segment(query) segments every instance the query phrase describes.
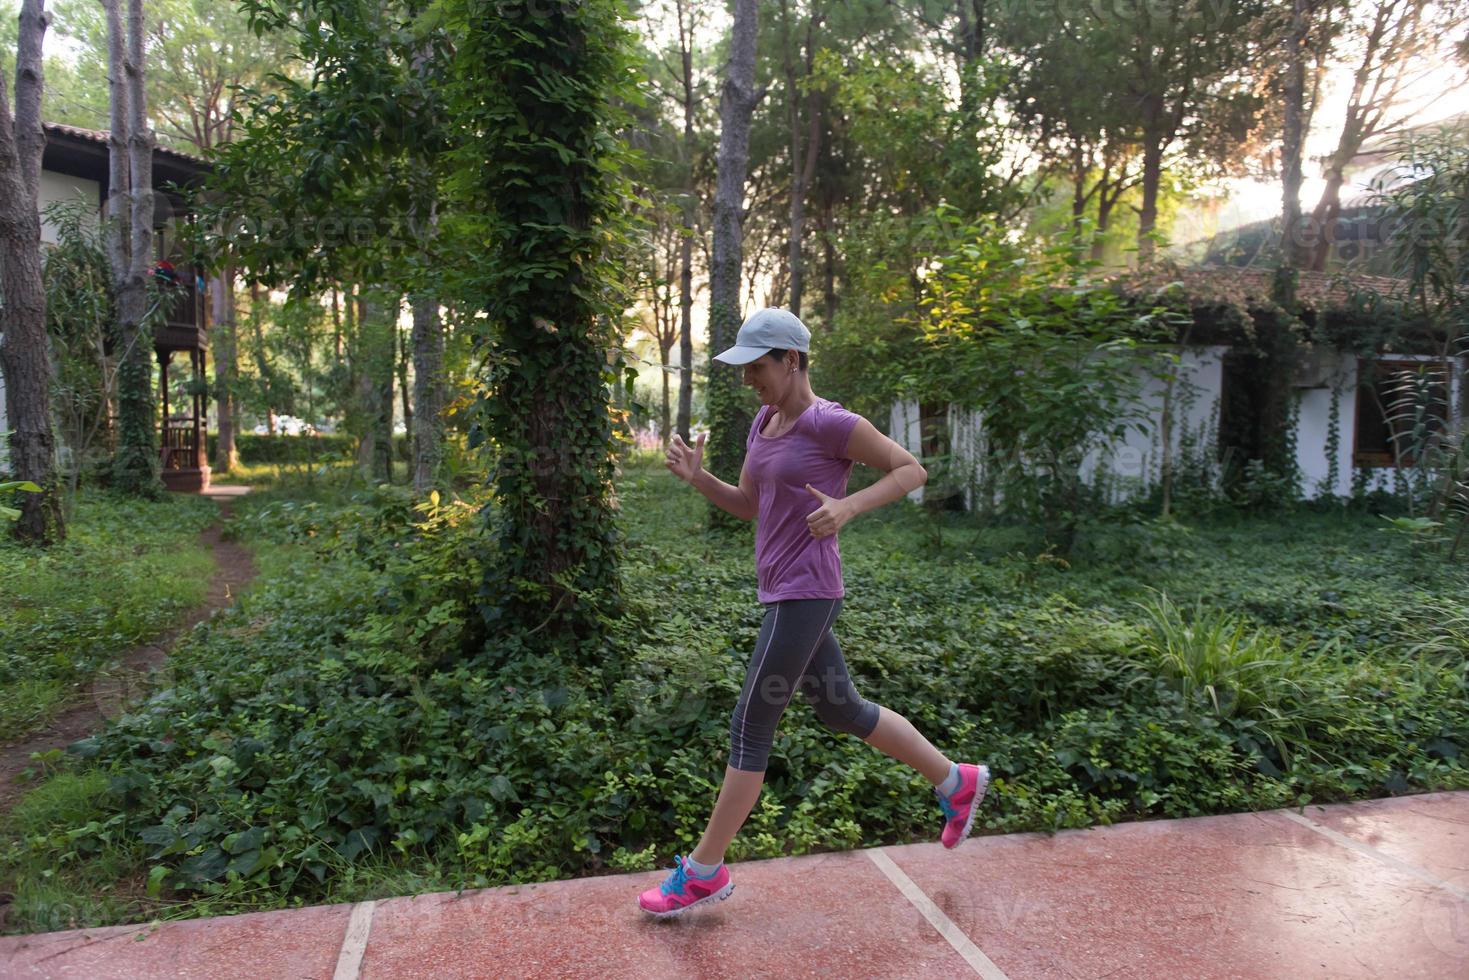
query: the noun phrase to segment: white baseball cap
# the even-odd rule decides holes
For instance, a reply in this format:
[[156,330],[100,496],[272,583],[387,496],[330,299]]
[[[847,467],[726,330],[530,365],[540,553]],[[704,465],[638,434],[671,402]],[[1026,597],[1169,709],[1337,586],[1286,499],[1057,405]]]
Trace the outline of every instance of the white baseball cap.
[[739,328],[735,345],[714,356],[716,360],[731,364],[740,365],[751,362],[773,349],[809,352],[810,331],[794,313],[782,308],[772,307],[762,309],[750,315]]

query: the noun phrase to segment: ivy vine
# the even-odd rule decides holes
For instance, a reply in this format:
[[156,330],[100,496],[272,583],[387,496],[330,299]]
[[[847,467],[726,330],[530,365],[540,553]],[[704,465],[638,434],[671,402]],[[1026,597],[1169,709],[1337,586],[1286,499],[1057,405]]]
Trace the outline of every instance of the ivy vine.
[[450,190],[459,203],[442,231],[456,246],[483,256],[463,284],[484,312],[476,342],[486,367],[472,412],[471,444],[490,455],[494,503],[487,510],[486,575],[479,592],[480,607],[496,648],[505,656],[524,643],[577,644],[604,634],[602,619],[622,606],[613,504],[613,426],[608,390],[623,366],[615,327],[629,290],[622,269],[631,267],[626,201],[632,196],[623,168],[630,158],[616,134],[635,95],[625,8],[612,0],[549,4],[516,0],[460,0],[444,8],[453,35],[459,38],[449,114],[462,126]]

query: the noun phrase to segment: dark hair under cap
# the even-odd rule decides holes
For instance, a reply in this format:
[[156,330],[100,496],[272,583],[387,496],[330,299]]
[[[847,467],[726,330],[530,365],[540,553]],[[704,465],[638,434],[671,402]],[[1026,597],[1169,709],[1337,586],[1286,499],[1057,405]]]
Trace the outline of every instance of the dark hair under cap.
[[[804,371],[808,370],[808,353],[804,351],[797,351],[799,362],[799,370]],[[770,349],[767,354],[771,359],[778,362],[783,360],[786,350],[782,349]]]

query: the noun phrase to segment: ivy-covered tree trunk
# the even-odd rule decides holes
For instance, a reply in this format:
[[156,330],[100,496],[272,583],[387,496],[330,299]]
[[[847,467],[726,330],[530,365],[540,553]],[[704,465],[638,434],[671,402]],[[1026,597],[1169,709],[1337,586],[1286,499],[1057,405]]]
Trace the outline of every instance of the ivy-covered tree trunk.
[[453,108],[469,134],[458,160],[473,172],[496,257],[479,283],[486,314],[487,382],[477,409],[477,441],[488,439],[496,452],[491,477],[495,494],[480,603],[496,649],[505,653],[531,636],[557,649],[561,640],[577,646],[602,634],[602,619],[620,596],[612,502],[613,448],[607,389],[626,290],[622,277],[624,187],[615,132],[617,97],[626,94],[630,37],[618,18],[624,7],[612,0],[546,4],[465,0],[456,68],[460,82]]
[[109,42],[109,78],[111,131],[109,141],[109,211],[117,219],[109,234],[109,258],[112,264],[121,350],[118,369],[118,437],[113,466],[113,485],[124,492],[153,497],[162,490],[152,377],[154,354],[148,311],[147,277],[152,257],[152,227],[154,200],[152,181],[153,138],[147,122],[143,60],[143,24],[141,0],[129,0],[126,35],[119,12],[119,0],[104,0]]
[[[765,93],[755,90],[754,75],[758,13],[757,0],[736,0],[730,60],[726,70],[720,104],[720,132],[710,278],[710,368],[706,400],[710,429],[705,458],[708,471],[727,483],[737,483],[744,456],[745,437],[752,420],[740,391],[742,376],[740,369],[713,360],[713,354],[734,344],[741,321],[740,285],[742,258],[742,215],[751,119],[754,108]],[[724,527],[736,521],[721,509],[710,505],[709,516],[711,524]]]
[[41,233],[38,208],[39,178],[45,138],[41,123],[43,37],[50,19],[41,0],[28,0],[22,5],[16,66],[15,111],[12,118],[5,79],[0,75],[0,297],[0,369],[3,373],[7,423],[13,430],[9,440],[10,467],[17,478],[36,484],[41,491],[21,493],[19,503],[21,514],[13,530],[23,540],[43,544],[61,540],[65,535],[50,404],[51,366],[46,328],[46,297],[42,278]]

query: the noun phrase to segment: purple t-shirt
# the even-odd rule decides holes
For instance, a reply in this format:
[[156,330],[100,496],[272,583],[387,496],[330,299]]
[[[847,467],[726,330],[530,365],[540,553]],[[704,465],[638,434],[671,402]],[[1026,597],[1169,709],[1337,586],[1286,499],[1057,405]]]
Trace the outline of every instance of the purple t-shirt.
[[862,417],[843,408],[839,403],[818,397],[786,432],[770,438],[760,432],[775,409],[765,404],[758,412],[747,438],[746,466],[758,492],[758,506],[755,544],[759,603],[805,598],[837,598],[845,595],[836,534],[817,538],[810,531],[805,518],[822,505],[804,486],[808,483],[830,497],[843,498],[853,461],[845,457],[850,434]]

